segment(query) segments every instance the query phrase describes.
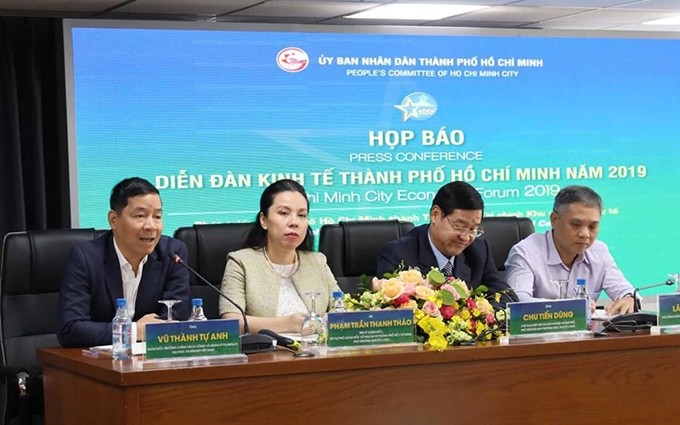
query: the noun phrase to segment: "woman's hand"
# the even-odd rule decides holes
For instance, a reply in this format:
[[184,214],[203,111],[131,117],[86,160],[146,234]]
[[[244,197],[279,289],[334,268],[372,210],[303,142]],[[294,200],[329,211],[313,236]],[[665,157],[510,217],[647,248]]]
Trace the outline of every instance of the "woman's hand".
[[301,329],[302,323],[306,315],[305,313],[294,313],[286,316],[287,322],[287,326],[291,328],[286,332],[292,332],[299,333]]

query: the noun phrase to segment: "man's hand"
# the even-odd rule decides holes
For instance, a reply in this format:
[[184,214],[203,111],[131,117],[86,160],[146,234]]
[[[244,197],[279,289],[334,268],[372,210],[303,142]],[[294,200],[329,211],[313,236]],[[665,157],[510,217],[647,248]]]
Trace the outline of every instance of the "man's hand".
[[597,306],[595,301],[591,299],[590,298],[590,302],[591,314],[594,314]]
[[151,313],[144,316],[136,322],[137,332],[137,342],[145,341],[145,325],[148,323],[160,322],[164,322],[164,320],[158,318],[155,313]]
[[606,313],[609,316],[634,312],[634,307],[635,301],[632,296],[627,295],[617,300],[604,308]]

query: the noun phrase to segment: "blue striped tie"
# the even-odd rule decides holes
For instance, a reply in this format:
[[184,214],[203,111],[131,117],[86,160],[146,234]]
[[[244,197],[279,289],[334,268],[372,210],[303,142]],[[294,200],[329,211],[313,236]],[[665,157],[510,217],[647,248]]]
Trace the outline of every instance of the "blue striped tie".
[[448,277],[452,276],[453,268],[453,266],[451,262],[449,260],[442,270],[442,272],[444,275],[444,276]]

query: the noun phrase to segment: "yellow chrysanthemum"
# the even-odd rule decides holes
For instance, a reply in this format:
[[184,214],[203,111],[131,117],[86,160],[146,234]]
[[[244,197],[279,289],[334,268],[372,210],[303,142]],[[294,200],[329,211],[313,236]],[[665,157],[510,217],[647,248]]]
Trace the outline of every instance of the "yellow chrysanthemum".
[[446,349],[448,345],[448,341],[443,335],[436,333],[429,335],[427,343],[430,347],[430,348],[434,349],[438,351],[442,351]]
[[471,317],[470,312],[466,307],[465,309],[461,309],[459,313],[460,317],[464,320],[468,320]]
[[438,318],[426,315],[421,319],[417,322],[419,327],[429,335],[434,333],[438,333],[443,334],[448,332],[448,327]]

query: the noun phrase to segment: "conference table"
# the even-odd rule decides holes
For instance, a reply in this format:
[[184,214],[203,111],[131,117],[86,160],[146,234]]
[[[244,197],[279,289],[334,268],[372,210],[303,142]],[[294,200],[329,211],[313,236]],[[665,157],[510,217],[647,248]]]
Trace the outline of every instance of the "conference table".
[[675,392],[680,386],[680,335],[651,335],[638,333],[562,342],[485,343],[477,346],[456,347],[440,352],[423,350],[416,347],[400,347],[332,354],[323,357],[295,358],[289,352],[281,351],[249,355],[247,363],[231,364],[160,367],[141,358],[117,362],[109,358],[94,358],[83,355],[80,349],[49,348],[38,350],[44,369],[46,424],[186,425],[195,424],[470,424],[667,424],[680,422]]

